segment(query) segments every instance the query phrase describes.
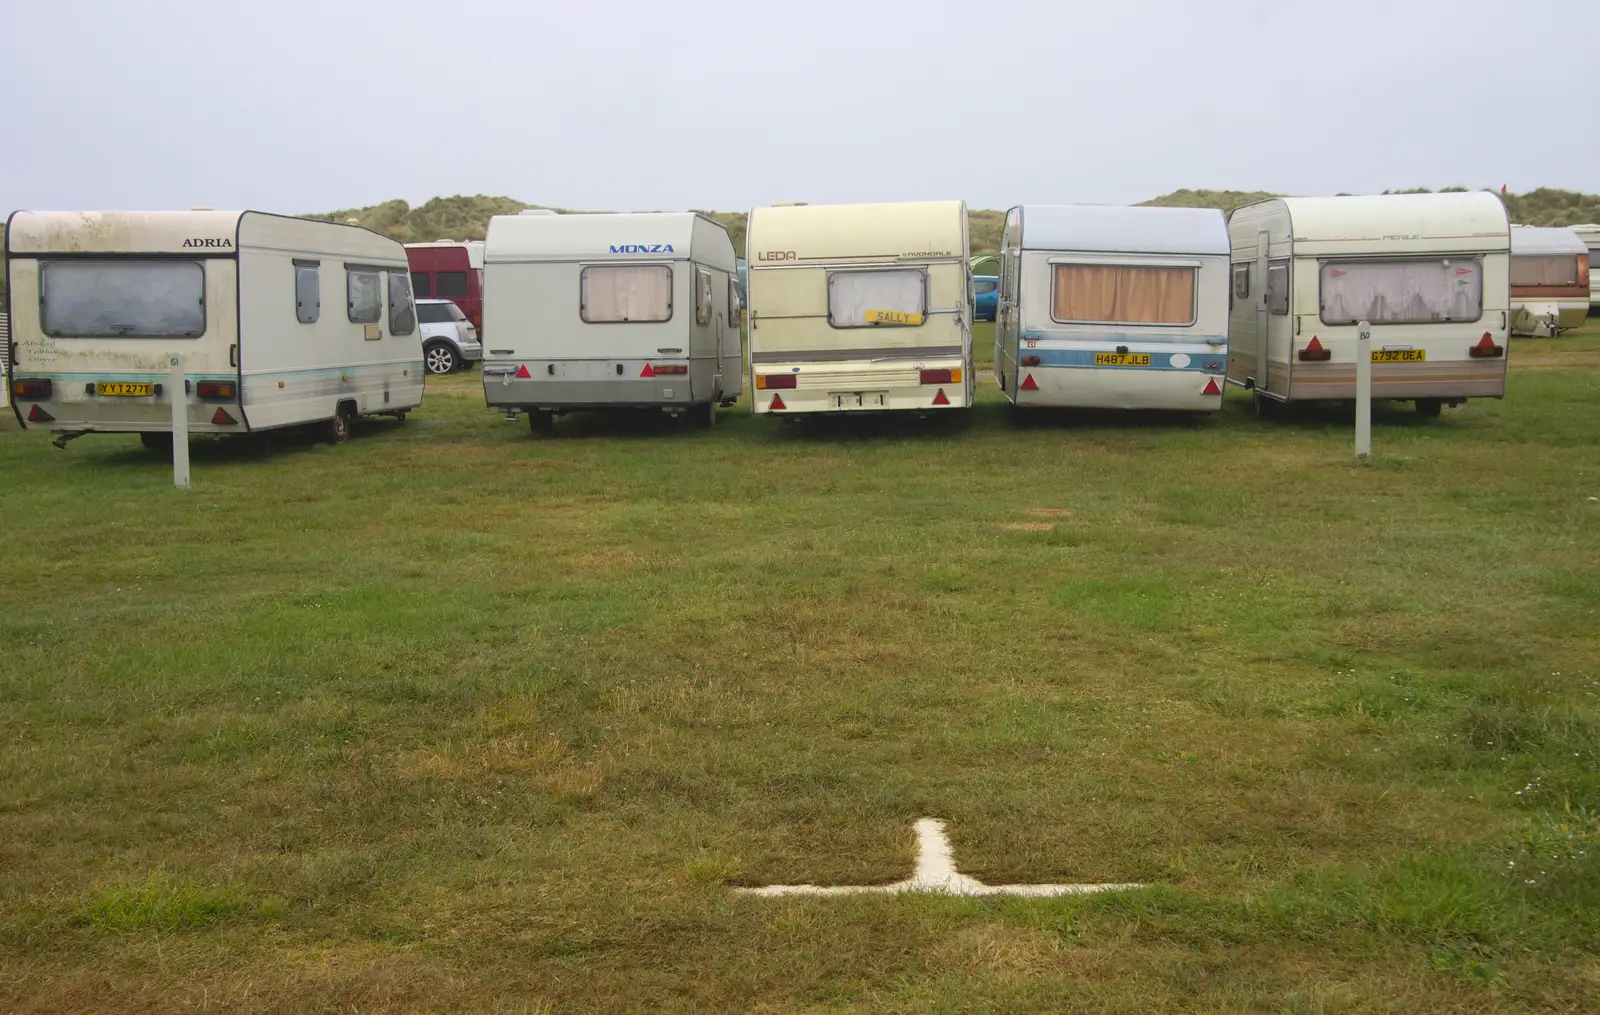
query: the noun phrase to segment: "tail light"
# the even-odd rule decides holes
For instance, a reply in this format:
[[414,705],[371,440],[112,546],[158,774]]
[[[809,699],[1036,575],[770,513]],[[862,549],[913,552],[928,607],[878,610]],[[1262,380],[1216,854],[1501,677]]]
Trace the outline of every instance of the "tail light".
[[36,403],[29,412],[28,419],[31,422],[53,422],[55,418]]
[[196,383],[196,393],[200,398],[233,401],[237,399],[237,382],[228,381],[202,380]]
[[1578,285],[1583,286],[1589,285],[1591,267],[1589,255],[1585,254],[1579,254],[1577,260],[1577,279]]
[[1477,343],[1469,348],[1469,356],[1473,358],[1496,358],[1505,355],[1502,347],[1494,343],[1490,332],[1485,332]]
[[11,389],[13,396],[24,398],[50,398],[53,394],[53,385],[52,380],[45,378],[24,378],[12,381]]
[[652,364],[654,374],[659,375],[682,375],[687,374],[687,364]]
[[1025,355],[1020,358],[1021,365],[1031,367],[1041,365],[1041,358],[1037,355]]
[[952,369],[924,369],[920,371],[920,383],[925,385],[962,383],[962,371],[959,367]]
[[465,322],[457,322],[456,327],[458,334],[458,339],[463,342],[468,340],[469,323]]
[[1298,351],[1298,358],[1302,361],[1327,361],[1331,359],[1331,351],[1323,347],[1318,337],[1314,335],[1306,347]]
[[758,390],[791,389],[796,388],[797,378],[793,373],[788,374],[766,375],[757,375],[756,380],[756,386]]

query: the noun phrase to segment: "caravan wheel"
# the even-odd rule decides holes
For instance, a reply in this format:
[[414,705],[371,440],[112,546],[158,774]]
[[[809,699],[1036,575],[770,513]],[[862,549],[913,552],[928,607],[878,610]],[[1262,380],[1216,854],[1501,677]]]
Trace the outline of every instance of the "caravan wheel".
[[341,444],[347,442],[351,433],[351,420],[349,410],[344,406],[340,406],[335,415],[323,424],[324,432],[324,437],[330,444]]
[[1418,399],[1415,403],[1415,407],[1418,414],[1426,418],[1436,418],[1441,415],[1443,404],[1441,399]]
[[554,413],[548,410],[531,410],[527,413],[531,432],[537,435],[553,433],[554,429],[555,417]]
[[173,434],[169,432],[162,432],[142,431],[140,435],[141,442],[144,448],[149,451],[162,454],[170,457],[173,446]]
[[718,419],[719,401],[714,398],[706,403],[706,413],[705,422],[707,427],[714,427]]
[[1259,419],[1270,419],[1277,415],[1280,403],[1273,399],[1266,397],[1258,389],[1252,389],[1252,407],[1255,417]]

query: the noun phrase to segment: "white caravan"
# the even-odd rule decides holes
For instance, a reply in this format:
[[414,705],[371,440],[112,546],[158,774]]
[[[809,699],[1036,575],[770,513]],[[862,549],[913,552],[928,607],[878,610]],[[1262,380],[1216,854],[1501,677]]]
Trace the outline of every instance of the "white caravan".
[[742,391],[742,361],[734,248],[723,225],[695,213],[639,213],[631,214],[521,214],[491,218],[485,254],[485,354],[482,379],[488,406],[527,412],[534,431],[549,429],[556,414],[593,409],[657,409],[676,416],[694,411],[713,423],[719,405],[732,405]]
[[[196,210],[168,212],[16,212],[8,220],[5,239],[11,300],[13,409],[25,428],[61,432],[58,444],[90,432],[139,433],[148,447],[171,447],[173,399],[184,401],[190,433],[231,435],[320,422],[335,443],[348,438],[351,421],[361,414],[403,415],[421,402],[425,382],[406,256],[400,243],[360,227],[247,211]],[[184,391],[167,390],[171,354],[182,357]]]
[[1436,417],[1444,404],[1457,405],[1472,397],[1502,397],[1505,389],[1509,304],[1510,230],[1503,204],[1489,192],[1275,199],[1235,209],[1229,218],[1233,285],[1228,381],[1251,390],[1258,413],[1292,400],[1354,400],[1358,321],[1371,323],[1372,399],[1413,400],[1419,412]]
[[1581,326],[1588,316],[1590,301],[1591,267],[1588,248],[1572,228],[1519,226],[1513,225],[1511,231],[1510,299],[1513,334],[1555,336],[1561,331]]
[[867,410],[958,411],[972,406],[974,388],[971,366],[972,301],[966,209],[961,201],[829,206],[787,205],[757,208],[750,213],[747,231],[749,269],[748,322],[754,412],[786,415]]
[[1003,232],[994,360],[997,381],[1015,406],[1214,411],[1221,407],[1226,368],[1229,315],[1229,239],[1225,217],[1216,209],[1029,205],[1010,209]]
[[1595,270],[1600,267],[1600,224],[1579,224],[1571,227],[1573,232],[1584,242],[1588,251],[1590,271],[1590,291],[1589,300],[1591,308],[1600,308],[1600,271]]

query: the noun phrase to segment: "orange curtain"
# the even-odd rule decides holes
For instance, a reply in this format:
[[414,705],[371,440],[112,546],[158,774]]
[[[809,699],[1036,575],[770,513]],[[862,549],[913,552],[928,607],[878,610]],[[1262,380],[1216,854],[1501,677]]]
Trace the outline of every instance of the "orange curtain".
[[1055,266],[1053,318],[1063,322],[1187,325],[1193,323],[1196,269],[1186,267],[1172,267],[1063,264]]

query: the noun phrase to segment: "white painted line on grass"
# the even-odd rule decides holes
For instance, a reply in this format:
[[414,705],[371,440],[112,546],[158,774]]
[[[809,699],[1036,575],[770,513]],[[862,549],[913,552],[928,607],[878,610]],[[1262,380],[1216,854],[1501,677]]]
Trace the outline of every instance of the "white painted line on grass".
[[962,896],[1010,896],[1051,897],[1133,889],[1143,887],[1136,883],[1002,885],[992,887],[956,871],[950,844],[940,819],[925,818],[917,821],[915,827],[918,838],[918,857],[916,870],[911,878],[887,885],[870,886],[773,885],[756,888],[737,888],[740,893],[759,896],[938,893]]

